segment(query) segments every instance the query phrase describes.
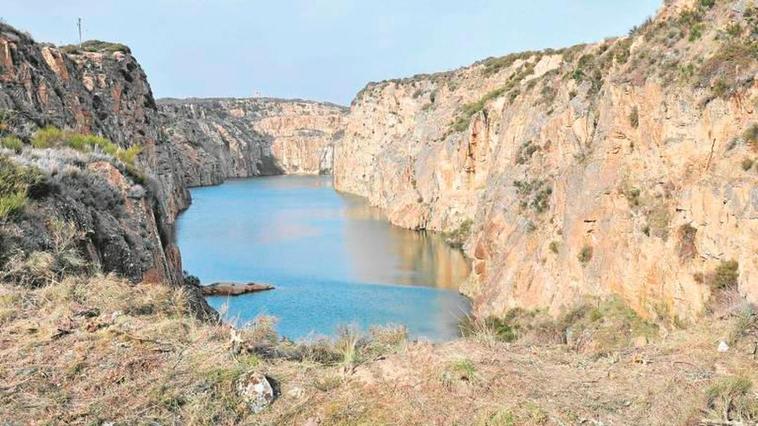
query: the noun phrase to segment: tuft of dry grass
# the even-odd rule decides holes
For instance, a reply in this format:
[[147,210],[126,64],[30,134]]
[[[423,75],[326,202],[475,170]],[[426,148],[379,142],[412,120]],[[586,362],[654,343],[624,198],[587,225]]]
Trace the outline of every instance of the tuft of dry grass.
[[708,401],[708,405],[707,422],[714,424],[753,424],[758,421],[758,394],[753,389],[753,383],[751,379],[743,376],[736,376],[732,377],[725,377],[717,381],[707,389],[706,394]]

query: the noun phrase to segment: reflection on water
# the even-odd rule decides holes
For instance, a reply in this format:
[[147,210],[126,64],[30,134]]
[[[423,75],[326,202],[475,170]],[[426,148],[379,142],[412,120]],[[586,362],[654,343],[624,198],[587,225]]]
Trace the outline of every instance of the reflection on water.
[[338,324],[356,323],[364,327],[374,324],[399,323],[407,325],[412,334],[438,340],[453,337],[456,333],[457,318],[468,310],[467,302],[455,290],[468,273],[468,264],[459,251],[449,248],[439,236],[405,230],[389,225],[378,210],[370,207],[362,198],[337,193],[332,189],[330,178],[286,176],[229,181],[221,186],[193,189],[193,205],[178,221],[178,239],[186,269],[206,283],[225,280],[269,282],[277,287],[275,291],[234,298],[210,298],[211,304],[218,307],[227,302],[230,315],[244,322],[262,313],[278,316],[280,333],[291,338],[300,338],[311,333],[331,334]]
[[456,290],[468,272],[468,264],[459,251],[450,249],[441,237],[423,232],[414,232],[388,225],[381,211],[368,205],[365,200],[359,197],[341,194],[345,209],[345,217],[351,224],[345,228],[345,246],[354,270],[354,276],[361,281],[431,286]]

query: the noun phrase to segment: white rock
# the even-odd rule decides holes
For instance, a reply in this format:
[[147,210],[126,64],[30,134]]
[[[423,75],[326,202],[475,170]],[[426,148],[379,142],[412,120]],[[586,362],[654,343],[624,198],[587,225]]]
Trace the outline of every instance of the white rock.
[[274,399],[274,394],[273,389],[266,377],[263,374],[255,372],[249,372],[242,375],[238,381],[237,386],[237,391],[239,395],[248,406],[253,413],[258,413],[262,411],[272,403]]
[[722,353],[726,352],[730,349],[729,348],[728,344],[724,341],[723,340],[719,343],[717,351]]

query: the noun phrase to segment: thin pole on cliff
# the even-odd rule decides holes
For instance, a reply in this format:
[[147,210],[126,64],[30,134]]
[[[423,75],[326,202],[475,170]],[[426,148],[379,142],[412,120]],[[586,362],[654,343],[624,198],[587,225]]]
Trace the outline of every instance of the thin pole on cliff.
[[82,19],[80,16],[77,20],[78,33],[79,37],[79,47],[81,50],[82,44]]

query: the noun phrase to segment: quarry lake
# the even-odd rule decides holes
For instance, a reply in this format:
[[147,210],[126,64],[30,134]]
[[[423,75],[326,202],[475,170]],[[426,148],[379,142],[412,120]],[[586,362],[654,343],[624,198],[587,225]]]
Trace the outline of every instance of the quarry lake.
[[233,180],[218,186],[192,189],[192,206],[177,221],[177,236],[185,270],[207,284],[219,281],[258,282],[275,285],[276,290],[233,297],[208,297],[209,303],[217,309],[225,309],[228,319],[242,324],[264,314],[277,317],[277,332],[294,340],[321,335],[333,335],[339,325],[356,325],[366,331],[372,325],[401,324],[407,326],[411,336],[437,341],[454,338],[458,332],[458,321],[469,309],[468,301],[457,292],[458,286],[468,273],[468,265],[461,252],[448,246],[440,236],[406,230],[390,225],[378,210],[370,207],[364,199],[336,192],[332,186],[330,177],[281,176]]

